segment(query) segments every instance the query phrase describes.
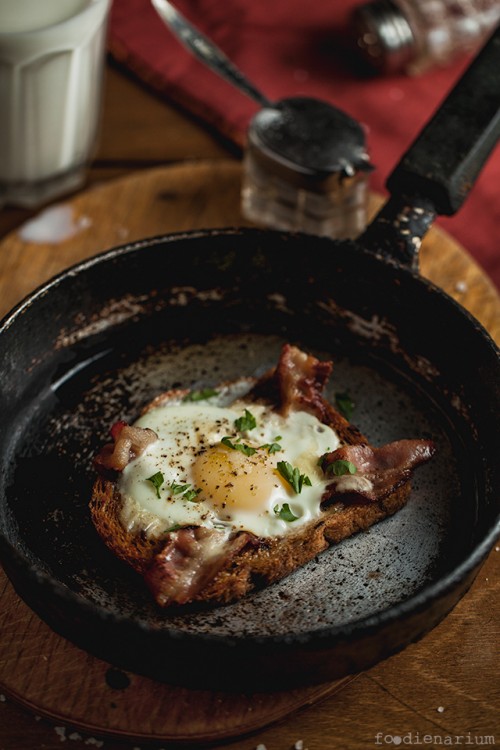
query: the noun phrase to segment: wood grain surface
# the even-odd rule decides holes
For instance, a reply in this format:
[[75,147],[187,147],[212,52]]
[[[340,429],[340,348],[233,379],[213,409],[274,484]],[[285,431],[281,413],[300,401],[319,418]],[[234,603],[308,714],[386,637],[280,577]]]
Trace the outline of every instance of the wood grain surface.
[[158,740],[197,743],[204,744],[247,734],[275,721],[305,705],[310,704],[338,690],[353,678],[348,678],[332,683],[291,691],[276,692],[272,695],[251,693],[245,694],[199,691],[162,684],[137,675],[127,674],[87,654],[52,632],[17,596],[7,581],[4,573],[0,571],[0,633],[0,690],[37,714],[97,736],[125,737],[136,742]]
[[[3,736],[0,722],[0,747],[12,750],[55,746],[66,738],[88,745],[105,741],[106,748],[122,748],[124,742],[166,741],[169,747],[182,741],[217,742],[260,730],[257,738],[236,740],[231,746],[242,750],[263,743],[269,748],[290,748],[301,738],[309,748],[368,747],[377,744],[378,731],[385,737],[422,736],[493,736],[498,729],[497,714],[499,694],[495,660],[499,632],[498,553],[494,550],[471,591],[450,616],[424,640],[355,679],[295,691],[254,695],[232,695],[174,688],[134,675],[121,673],[59,638],[18,599],[3,573],[0,578],[0,692],[57,725],[33,720],[16,736],[17,705],[8,700],[0,707],[10,726]],[[74,262],[115,245],[164,232],[243,224],[239,211],[240,165],[233,160],[193,161],[144,171],[89,189],[68,202],[77,231],[67,240],[53,245],[24,242],[16,231],[0,242],[0,306],[2,314],[43,281]],[[500,340],[500,305],[496,291],[463,249],[444,233],[433,228],[423,244],[421,271],[466,307]],[[288,715],[286,723],[261,729]],[[381,200],[372,196],[372,214]],[[301,706],[309,706],[307,711],[296,712]]]

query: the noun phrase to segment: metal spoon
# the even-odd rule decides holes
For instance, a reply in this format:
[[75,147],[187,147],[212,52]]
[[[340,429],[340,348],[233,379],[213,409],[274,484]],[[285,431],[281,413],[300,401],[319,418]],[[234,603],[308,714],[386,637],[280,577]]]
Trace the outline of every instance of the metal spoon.
[[241,91],[264,107],[272,105],[270,100],[262,94],[226,56],[217,46],[194,26],[167,0],[150,0],[153,6],[165,24],[192,53],[214,71],[237,87]]

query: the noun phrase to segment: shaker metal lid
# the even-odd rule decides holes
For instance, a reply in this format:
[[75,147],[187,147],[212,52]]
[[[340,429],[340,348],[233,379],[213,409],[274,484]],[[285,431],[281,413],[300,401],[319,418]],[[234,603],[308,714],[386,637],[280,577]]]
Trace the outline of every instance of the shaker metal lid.
[[375,0],[354,8],[352,19],[358,46],[364,57],[368,62],[383,72],[395,72],[404,68],[415,56],[417,45],[417,41],[409,21],[399,7],[391,0]]
[[275,168],[285,177],[295,180],[301,177],[306,180],[324,180],[333,174],[349,177],[361,170],[368,171],[372,170],[366,150],[365,135],[361,126],[355,119],[325,101],[307,97],[293,97],[281,100],[260,110],[251,121],[248,134],[249,146],[254,155],[271,169]]

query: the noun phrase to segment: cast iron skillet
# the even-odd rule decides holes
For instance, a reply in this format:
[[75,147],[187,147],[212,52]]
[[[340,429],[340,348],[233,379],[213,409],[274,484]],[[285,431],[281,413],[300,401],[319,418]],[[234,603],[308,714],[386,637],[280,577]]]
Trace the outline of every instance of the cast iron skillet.
[[[472,316],[416,272],[418,244],[436,213],[455,211],[499,133],[500,95],[495,76],[500,60],[500,36],[498,32],[391,177],[392,198],[359,242],[335,242],[330,239],[255,230],[219,230],[153,238],[104,253],[61,274],[22,302],[1,324],[0,550],[2,562],[18,593],[56,631],[104,660],[161,680],[189,685],[260,690],[329,680],[365,668],[416,640],[441,620],[466,591],[499,533],[499,351]],[[242,375],[259,374],[275,362],[282,341],[289,341],[336,362],[328,396],[347,390],[357,405],[352,418],[376,445],[400,437],[433,436],[439,449],[435,459],[416,473],[411,501],[394,517],[328,551],[286,579],[227,607],[158,612],[138,577],[109,553],[91,526],[87,506],[93,479],[91,460],[116,418],[134,419],[142,404],[164,389],[181,386],[202,387]]]

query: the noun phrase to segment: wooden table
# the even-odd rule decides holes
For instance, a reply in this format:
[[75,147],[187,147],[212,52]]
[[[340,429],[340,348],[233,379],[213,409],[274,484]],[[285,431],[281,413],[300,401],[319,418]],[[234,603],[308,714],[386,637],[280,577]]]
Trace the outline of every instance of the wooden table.
[[[269,750],[290,750],[300,739],[309,750],[421,744],[436,748],[444,744],[492,744],[491,736],[500,744],[498,656],[500,609],[498,574],[500,556],[498,546],[490,555],[469,593],[443,623],[418,643],[332,691],[327,687],[310,696],[311,703],[251,736],[234,740],[227,747],[233,750],[252,750],[262,744]],[[209,176],[211,169],[234,181],[238,156],[196,123],[147,92],[126,75],[110,66],[108,72],[103,123],[98,153],[88,176],[93,186],[117,178],[151,167],[180,162],[176,176],[186,175],[190,160],[215,160],[199,166],[198,174]],[[5,695],[0,695],[0,750],[54,750],[67,740],[70,748],[101,746],[109,750],[137,747],[142,743],[110,738],[103,739],[70,727],[66,728],[36,715],[36,705],[30,711]],[[442,234],[438,240],[449,248],[449,263],[442,266],[425,253],[421,262],[426,272],[479,316],[498,341],[500,336],[500,301],[494,289],[464,251]],[[2,312],[24,292],[86,251],[84,246],[75,251],[69,246],[63,254],[54,251],[52,260],[26,270],[25,286],[9,290],[8,268],[19,277],[19,258],[0,258],[0,283]],[[0,238],[30,216],[31,212],[11,209],[0,211]],[[17,601],[8,583],[1,579],[3,601]],[[19,626],[27,619],[19,602]],[[8,247],[16,248],[17,239],[6,240]],[[77,206],[90,206],[84,195]],[[275,699],[272,695],[265,699],[270,707]],[[78,669],[86,669],[84,656]],[[62,640],[55,648],[66,649]],[[18,666],[22,669],[23,657],[21,653]],[[37,627],[35,618],[29,627]]]

